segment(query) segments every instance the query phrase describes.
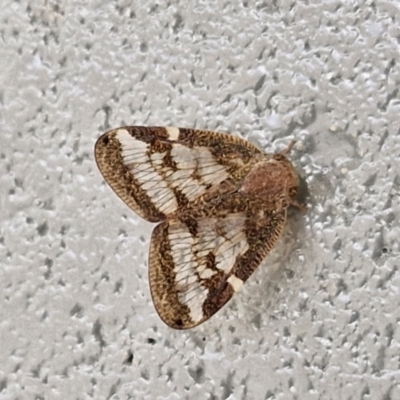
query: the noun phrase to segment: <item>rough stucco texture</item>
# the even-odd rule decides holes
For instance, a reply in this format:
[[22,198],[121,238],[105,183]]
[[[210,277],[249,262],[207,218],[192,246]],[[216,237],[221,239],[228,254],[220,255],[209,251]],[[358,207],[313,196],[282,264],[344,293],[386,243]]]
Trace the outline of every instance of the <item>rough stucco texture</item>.
[[[400,247],[400,166],[400,67],[400,6],[398,1],[228,1],[224,2],[183,0],[170,2],[98,1],[3,1],[0,18],[0,266],[0,399],[374,399],[400,399]],[[293,139],[298,140],[291,158],[308,186],[308,213],[292,212],[283,239],[233,301],[207,323],[189,332],[172,331],[160,321],[152,305],[147,276],[147,253],[152,226],[133,214],[104,183],[94,162],[93,145],[102,131],[122,125],[175,125],[235,132],[271,151],[282,149]]]

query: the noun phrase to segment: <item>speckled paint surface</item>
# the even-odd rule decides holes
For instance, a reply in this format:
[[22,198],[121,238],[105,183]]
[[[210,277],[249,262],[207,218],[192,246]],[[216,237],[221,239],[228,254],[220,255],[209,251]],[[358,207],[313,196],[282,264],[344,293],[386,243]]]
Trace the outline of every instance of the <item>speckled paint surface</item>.
[[[400,398],[400,199],[400,67],[400,3],[396,1],[231,1],[221,2],[180,0],[171,2],[97,1],[4,1],[0,19],[0,399],[161,399],[332,399],[395,400]],[[234,300],[208,322],[191,331],[173,331],[162,323],[152,305],[147,275],[147,253],[152,227],[129,210],[105,184],[94,162],[93,145],[103,131],[122,125],[173,125],[234,132],[272,152],[283,148],[293,139],[298,140],[291,158],[308,185],[308,213],[293,212],[282,240]]]

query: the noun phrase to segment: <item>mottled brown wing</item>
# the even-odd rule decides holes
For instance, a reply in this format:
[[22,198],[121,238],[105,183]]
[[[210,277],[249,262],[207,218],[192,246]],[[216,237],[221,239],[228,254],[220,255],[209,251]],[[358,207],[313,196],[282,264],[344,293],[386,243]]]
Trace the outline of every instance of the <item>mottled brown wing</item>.
[[236,136],[209,131],[169,127],[148,127],[128,126],[112,130],[102,135],[98,140],[95,147],[95,155],[98,167],[105,179],[123,201],[143,218],[151,222],[163,221],[169,216],[179,213],[179,210],[195,207],[207,198],[207,194],[224,191],[244,178],[254,164],[255,158],[263,154],[256,146]]
[[242,286],[272,248],[282,232],[286,218],[286,209],[278,213],[260,211],[250,216],[244,213],[229,214],[224,217],[212,217],[201,219],[181,221],[177,219],[168,220],[158,225],[153,231],[149,259],[149,278],[152,296],[157,312],[166,324],[175,329],[188,329],[200,324],[217,312]]

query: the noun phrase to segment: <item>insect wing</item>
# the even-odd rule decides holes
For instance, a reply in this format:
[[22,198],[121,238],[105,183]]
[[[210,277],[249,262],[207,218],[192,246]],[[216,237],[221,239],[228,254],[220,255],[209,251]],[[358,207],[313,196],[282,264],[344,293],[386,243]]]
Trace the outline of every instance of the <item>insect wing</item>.
[[217,132],[171,127],[139,127],[135,126],[115,129],[103,134],[98,140],[95,147],[95,155],[98,166],[104,178],[122,200],[138,214],[145,219],[151,222],[161,221],[183,209],[197,207],[199,201],[207,197],[207,193],[214,193],[218,191],[222,183],[229,181],[231,186],[243,179],[254,162],[254,156],[263,154],[255,145],[235,136]]
[[269,252],[282,232],[286,218],[286,209],[278,213],[266,213],[262,215],[251,216],[241,213],[228,215],[223,218],[214,217],[197,220],[188,220],[184,222],[177,219],[165,221],[157,226],[153,232],[149,258],[149,279],[154,304],[161,318],[171,327],[177,329],[191,328],[205,321],[218,311],[241,287]]

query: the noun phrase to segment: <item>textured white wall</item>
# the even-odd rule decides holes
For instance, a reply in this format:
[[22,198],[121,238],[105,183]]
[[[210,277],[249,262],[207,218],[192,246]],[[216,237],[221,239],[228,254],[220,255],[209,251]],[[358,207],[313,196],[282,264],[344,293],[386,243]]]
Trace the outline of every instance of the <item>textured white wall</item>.
[[[400,399],[400,275],[399,269],[400,206],[400,103],[399,99],[400,7],[398,0],[376,1],[244,1],[107,1],[4,0],[0,20],[0,399]],[[208,322],[193,331],[175,332],[162,323],[152,306],[147,276],[147,252],[152,226],[138,218],[106,187],[94,162],[93,145],[102,131],[122,125],[172,125],[233,131],[261,145],[267,152],[282,148],[294,137],[298,142],[291,158],[309,185],[308,214],[293,212],[282,241],[232,302]]]

